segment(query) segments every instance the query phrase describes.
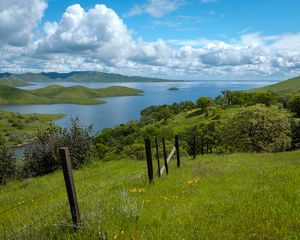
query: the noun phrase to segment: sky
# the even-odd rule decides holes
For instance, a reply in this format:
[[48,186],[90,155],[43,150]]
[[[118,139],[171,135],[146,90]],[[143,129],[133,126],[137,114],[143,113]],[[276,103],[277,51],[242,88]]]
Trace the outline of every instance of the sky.
[[123,74],[186,80],[248,80],[285,79],[300,75],[300,5],[300,0],[147,0],[127,1],[113,0],[107,1],[89,0],[0,0],[0,72],[11,72],[16,73],[35,72],[99,71]]

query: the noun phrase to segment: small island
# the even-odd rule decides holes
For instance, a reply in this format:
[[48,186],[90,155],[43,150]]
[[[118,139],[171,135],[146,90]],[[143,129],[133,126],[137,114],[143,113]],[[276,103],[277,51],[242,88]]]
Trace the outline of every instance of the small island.
[[167,89],[167,90],[172,91],[176,91],[180,89],[176,87],[172,87]]

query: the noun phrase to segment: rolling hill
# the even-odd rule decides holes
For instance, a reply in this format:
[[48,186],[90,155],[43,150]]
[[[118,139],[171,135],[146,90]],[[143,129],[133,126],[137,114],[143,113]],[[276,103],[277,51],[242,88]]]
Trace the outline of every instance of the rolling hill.
[[44,88],[33,90],[23,90],[8,86],[0,86],[0,104],[56,104],[60,103],[81,104],[102,104],[106,102],[97,98],[101,98],[119,96],[135,96],[143,94],[141,90],[125,87],[115,86],[99,89],[93,89],[80,86],[65,87],[56,85],[52,85]]
[[0,85],[3,86],[18,87],[24,86],[28,86],[31,85],[23,81],[10,79],[0,78]]
[[300,91],[300,77],[296,77],[278,83],[260,88],[257,88],[249,90],[249,92],[266,92],[271,91],[277,93],[288,93]]
[[136,76],[127,76],[119,74],[108,73],[92,71],[73,71],[75,72],[65,73],[50,72],[44,73],[46,72],[38,73],[25,73],[21,74],[5,73],[0,73],[0,78],[12,79],[27,82],[56,82],[54,81],[61,82],[61,81],[68,82],[165,82],[170,80],[161,79],[157,78],[152,78]]

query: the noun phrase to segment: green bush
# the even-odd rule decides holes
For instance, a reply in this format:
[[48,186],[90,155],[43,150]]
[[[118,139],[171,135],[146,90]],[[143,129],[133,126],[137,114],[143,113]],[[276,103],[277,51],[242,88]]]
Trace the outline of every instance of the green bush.
[[287,104],[287,107],[299,117],[300,115],[300,94],[297,94],[293,96],[288,100]]
[[70,128],[61,129],[55,126],[51,126],[45,131],[39,132],[36,138],[36,142],[25,149],[24,156],[24,168],[23,175],[27,177],[46,174],[52,172],[56,169],[60,167],[60,161],[58,151],[59,148],[64,147],[68,147],[70,152],[71,161],[72,161],[73,168],[78,168],[87,163],[91,160],[91,151],[92,143],[91,128],[89,127],[85,128],[80,126],[78,118],[72,121]]
[[9,149],[4,146],[0,146],[0,184],[4,184],[13,178],[14,178],[16,170],[16,159],[14,155]]
[[291,147],[291,125],[287,116],[274,106],[275,107],[266,107],[263,105],[254,105],[256,106],[247,107],[242,109],[226,122],[222,128],[220,133],[221,137],[221,145],[226,149],[230,151],[255,152],[274,152],[283,151]]
[[145,152],[145,146],[142,144],[134,144],[127,146],[123,149],[122,154],[123,157],[127,159],[141,160],[145,160],[146,159]]

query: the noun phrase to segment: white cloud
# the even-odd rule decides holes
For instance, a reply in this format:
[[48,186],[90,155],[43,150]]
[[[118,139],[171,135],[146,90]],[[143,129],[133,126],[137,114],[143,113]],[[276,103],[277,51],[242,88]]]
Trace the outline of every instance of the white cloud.
[[33,35],[32,31],[37,25],[40,20],[43,16],[44,11],[47,6],[45,0],[1,0],[0,15],[0,46],[7,44],[17,46],[22,46],[28,44],[31,39]]
[[130,17],[140,15],[145,13],[150,15],[154,17],[161,17],[165,15],[170,12],[172,12],[176,10],[181,6],[185,4],[186,3],[182,0],[148,0],[147,4],[139,5],[136,4],[132,6],[132,7],[126,15],[128,17]]
[[[28,45],[16,44],[20,36],[11,31],[9,41],[6,39],[5,44],[0,45],[0,71],[19,72],[34,71],[52,71],[65,72],[77,70],[94,70],[127,74],[186,79],[213,78],[278,78],[278,76],[290,76],[300,74],[300,34],[287,34],[266,36],[259,33],[249,33],[242,35],[238,38],[227,41],[214,40],[202,38],[180,40],[176,39],[170,40],[159,39],[153,42],[148,42],[142,39],[133,39],[131,32],[118,15],[111,9],[103,5],[98,5],[88,10],[83,9],[78,3],[67,8],[60,21],[56,22],[46,22],[43,27],[44,30],[41,37],[35,36],[36,41],[32,40],[34,26],[38,24],[35,20],[26,30],[27,41],[22,43]],[[7,5],[7,11],[11,12],[13,7]],[[41,18],[43,10],[39,15],[33,19]],[[41,1],[35,1],[38,7]],[[1,42],[5,42],[2,35]],[[35,9],[39,8],[31,6]]]

